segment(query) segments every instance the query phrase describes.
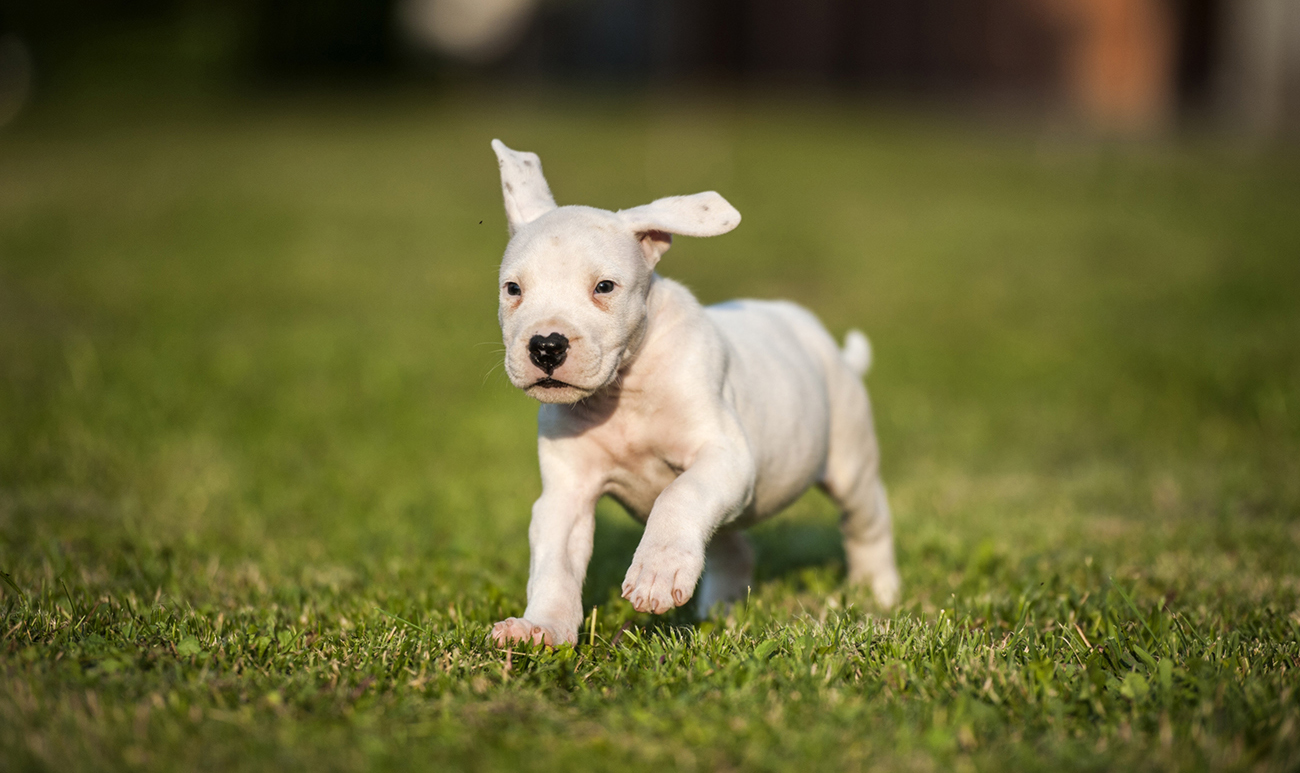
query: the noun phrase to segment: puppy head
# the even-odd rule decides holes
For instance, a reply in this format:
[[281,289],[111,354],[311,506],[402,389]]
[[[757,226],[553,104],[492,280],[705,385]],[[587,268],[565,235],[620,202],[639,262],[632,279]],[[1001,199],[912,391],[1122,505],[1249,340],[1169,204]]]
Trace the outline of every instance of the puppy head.
[[574,403],[596,392],[614,380],[622,364],[637,350],[646,329],[647,301],[654,267],[671,243],[671,235],[710,236],[725,233],[739,224],[740,214],[716,192],[661,199],[645,206],[614,212],[579,206],[557,207],[535,154],[513,151],[496,139],[491,143],[498,157],[510,237],[502,262],[499,277],[499,317],[506,347],[505,370],[512,383],[543,403]]

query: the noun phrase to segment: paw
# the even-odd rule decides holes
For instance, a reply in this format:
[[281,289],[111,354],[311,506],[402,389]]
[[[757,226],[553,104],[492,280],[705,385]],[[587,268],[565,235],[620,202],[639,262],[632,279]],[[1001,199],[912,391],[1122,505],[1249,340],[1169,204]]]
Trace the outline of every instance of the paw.
[[896,569],[888,568],[871,574],[849,575],[848,584],[852,586],[866,586],[870,587],[877,603],[882,609],[890,609],[898,603],[901,595],[901,578]]
[[501,648],[520,643],[544,644],[548,646],[557,646],[565,643],[576,644],[576,633],[563,634],[556,627],[537,624],[523,618],[510,617],[493,625],[491,637],[496,645]]
[[705,619],[716,604],[722,604],[727,606],[744,599],[753,584],[752,573],[738,574],[728,574],[709,566],[705,571],[699,583],[699,602],[698,611],[701,619]]
[[675,545],[648,546],[643,544],[637,550],[622,587],[622,597],[630,601],[637,611],[661,614],[690,601],[704,565],[704,554],[702,549],[693,549]]
[[883,609],[890,609],[896,605],[901,595],[901,578],[895,569],[879,573],[871,578],[870,585],[877,602]]
[[845,543],[846,556],[848,560],[848,581],[850,585],[868,585],[872,590],[878,604],[883,608],[892,608],[899,600],[901,593],[901,578],[898,572],[894,558],[892,537],[888,536],[866,544],[849,541]]

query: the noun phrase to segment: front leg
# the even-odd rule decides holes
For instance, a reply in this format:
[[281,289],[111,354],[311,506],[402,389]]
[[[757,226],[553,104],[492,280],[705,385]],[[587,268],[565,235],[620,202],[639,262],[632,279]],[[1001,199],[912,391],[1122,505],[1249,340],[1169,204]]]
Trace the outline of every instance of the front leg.
[[494,625],[491,636],[500,648],[516,642],[533,642],[554,646],[564,643],[575,644],[583,616],[582,587],[593,545],[595,497],[569,486],[544,487],[543,495],[534,504],[529,532],[530,561],[526,609],[522,618],[509,618]]
[[690,601],[704,566],[706,546],[716,530],[739,514],[752,500],[755,468],[746,444],[740,443],[710,445],[700,451],[693,464],[660,493],[648,518],[645,531],[622,586],[622,596],[630,601],[637,611],[661,614]]

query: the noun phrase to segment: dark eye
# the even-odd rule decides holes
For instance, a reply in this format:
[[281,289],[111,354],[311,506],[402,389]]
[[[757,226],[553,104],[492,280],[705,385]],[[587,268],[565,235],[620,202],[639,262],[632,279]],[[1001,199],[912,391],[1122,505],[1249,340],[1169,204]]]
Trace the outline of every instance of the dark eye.
[[511,296],[520,296],[522,292],[520,286],[514,282],[506,282],[505,287],[506,293]]
[[595,294],[605,294],[613,292],[615,288],[615,283],[610,280],[601,280],[595,287]]

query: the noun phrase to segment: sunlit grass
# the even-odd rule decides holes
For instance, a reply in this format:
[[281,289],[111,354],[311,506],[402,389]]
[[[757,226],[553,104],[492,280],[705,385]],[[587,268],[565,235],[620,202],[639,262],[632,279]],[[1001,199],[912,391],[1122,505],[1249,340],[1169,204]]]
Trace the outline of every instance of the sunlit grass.
[[[103,122],[68,111],[35,114],[0,137],[0,566],[13,580],[0,601],[0,756],[17,769],[643,768],[722,769],[1295,769],[1300,759],[1300,291],[1300,159],[1285,149],[1245,152],[1198,141],[1130,147],[1018,138],[851,106],[762,102],[687,105],[463,98],[263,102]],[[532,405],[500,376],[494,271],[505,237],[491,137],[540,153],[559,201],[622,208],[665,195],[717,188],[744,214],[743,226],[721,239],[677,241],[660,266],[710,302],[741,295],[790,297],[814,309],[833,330],[866,329],[877,352],[868,383],[877,412],[905,585],[902,609],[886,615],[843,586],[835,512],[816,494],[755,532],[760,576],[748,603],[696,626],[693,615],[638,616],[616,594],[640,530],[612,504],[602,504],[585,602],[599,610],[577,649],[500,653],[485,643],[490,623],[523,610],[529,504],[538,492]]]

